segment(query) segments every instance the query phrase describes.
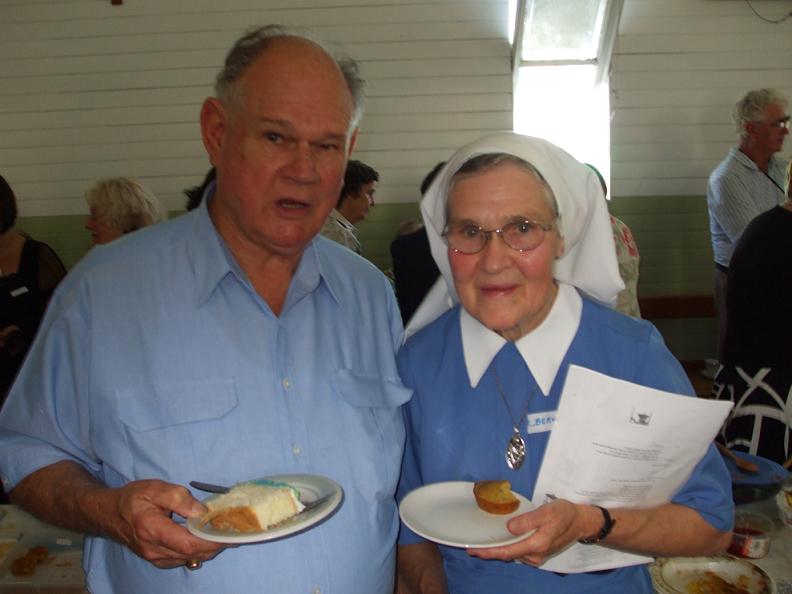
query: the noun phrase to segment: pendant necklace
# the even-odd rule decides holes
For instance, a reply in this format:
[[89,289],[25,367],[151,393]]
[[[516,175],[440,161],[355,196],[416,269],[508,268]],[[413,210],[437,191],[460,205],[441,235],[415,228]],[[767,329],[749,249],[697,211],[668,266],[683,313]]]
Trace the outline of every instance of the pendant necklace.
[[520,427],[522,420],[526,416],[533,396],[533,392],[529,395],[524,412],[516,421],[509,408],[498,374],[493,364],[492,369],[498,392],[503,402],[509,416],[512,422],[513,429],[513,433],[507,444],[505,451],[505,458],[507,466],[512,470],[518,470],[522,465],[525,459],[526,453],[526,446],[520,431]]

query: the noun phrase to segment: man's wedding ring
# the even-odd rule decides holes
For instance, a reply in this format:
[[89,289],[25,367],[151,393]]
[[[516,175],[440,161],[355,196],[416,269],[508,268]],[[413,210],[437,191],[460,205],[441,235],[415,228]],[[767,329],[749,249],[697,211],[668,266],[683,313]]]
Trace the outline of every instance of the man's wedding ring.
[[198,560],[188,560],[185,564],[186,568],[190,570],[196,570],[201,568],[202,566],[202,561]]

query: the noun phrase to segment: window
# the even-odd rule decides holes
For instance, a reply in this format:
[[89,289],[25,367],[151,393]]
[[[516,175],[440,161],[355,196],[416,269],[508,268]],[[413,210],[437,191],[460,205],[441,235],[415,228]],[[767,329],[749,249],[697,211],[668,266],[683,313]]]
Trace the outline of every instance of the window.
[[578,159],[595,165],[608,181],[610,169],[610,134],[609,67],[623,0],[514,0],[515,25],[513,50],[514,86],[514,130],[520,133],[546,138],[565,149]]

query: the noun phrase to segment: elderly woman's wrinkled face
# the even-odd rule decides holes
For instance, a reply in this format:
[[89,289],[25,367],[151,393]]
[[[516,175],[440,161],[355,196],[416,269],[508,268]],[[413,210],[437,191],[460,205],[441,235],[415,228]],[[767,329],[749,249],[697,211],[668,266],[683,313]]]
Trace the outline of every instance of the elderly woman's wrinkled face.
[[85,228],[90,232],[92,239],[94,245],[106,244],[122,236],[124,232],[114,227],[112,227],[103,222],[102,217],[98,215],[95,209],[91,207],[90,213],[86,219]]
[[495,233],[490,234],[489,239],[481,251],[475,254],[461,254],[449,248],[448,254],[456,289],[463,307],[476,319],[508,340],[517,340],[538,326],[549,313],[557,292],[553,277],[554,261],[563,254],[563,241],[555,224],[555,217],[541,182],[530,172],[517,164],[506,162],[486,170],[460,177],[453,186],[448,199],[448,228],[469,224],[488,230],[500,229],[509,223],[529,220],[553,225],[539,245],[531,250],[521,252],[511,248]]

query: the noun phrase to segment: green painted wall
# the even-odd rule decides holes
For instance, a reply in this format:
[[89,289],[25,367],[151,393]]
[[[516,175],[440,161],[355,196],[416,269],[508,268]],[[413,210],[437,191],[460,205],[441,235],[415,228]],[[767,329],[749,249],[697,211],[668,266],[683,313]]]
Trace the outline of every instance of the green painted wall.
[[[639,295],[711,294],[712,288],[712,260],[709,236],[706,203],[704,196],[675,196],[671,197],[617,197],[609,203],[610,210],[630,227],[636,239],[641,257]],[[21,218],[17,225],[32,236],[51,245],[70,269],[90,248],[90,236],[83,227],[85,219],[82,215]],[[420,218],[416,203],[378,204],[358,229],[365,256],[383,270],[391,266],[389,248],[400,224],[407,220]],[[659,320],[655,322],[672,351],[682,360],[698,360],[713,356],[715,341],[715,319],[693,319],[689,320]]]

